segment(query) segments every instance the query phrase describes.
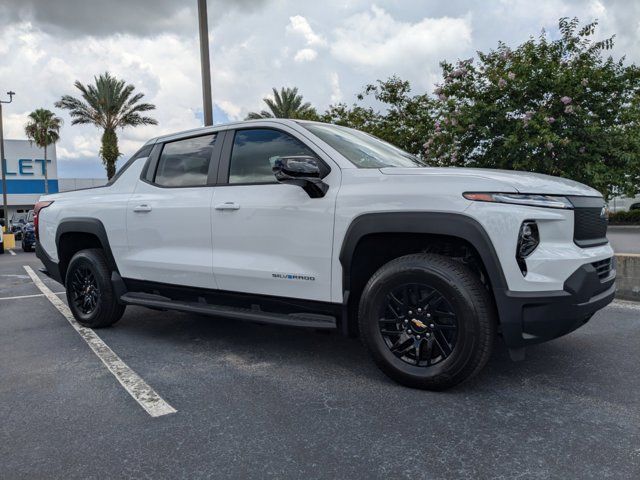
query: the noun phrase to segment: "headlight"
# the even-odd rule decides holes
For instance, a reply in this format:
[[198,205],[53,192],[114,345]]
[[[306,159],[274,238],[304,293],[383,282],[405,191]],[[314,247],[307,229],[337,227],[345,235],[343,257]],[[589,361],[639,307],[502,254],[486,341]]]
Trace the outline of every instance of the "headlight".
[[540,207],[566,209],[573,209],[573,205],[566,197],[540,194],[524,194],[502,193],[474,192],[465,192],[463,195],[465,199],[476,201],[499,203],[504,203],[522,205]]

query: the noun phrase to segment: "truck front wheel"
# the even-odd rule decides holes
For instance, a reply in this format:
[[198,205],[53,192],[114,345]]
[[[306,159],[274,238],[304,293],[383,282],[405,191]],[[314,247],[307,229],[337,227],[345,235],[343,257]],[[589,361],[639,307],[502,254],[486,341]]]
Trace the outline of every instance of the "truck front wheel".
[[119,304],[110,281],[110,271],[103,251],[99,249],[88,249],[77,252],[71,260],[67,269],[65,282],[68,305],[76,320],[83,326],[93,328],[100,328],[112,325],[122,317],[125,309],[124,305]]
[[431,254],[414,254],[395,259],[381,267],[370,279],[363,291],[359,307],[359,327],[363,341],[378,367],[393,380],[410,387],[434,390],[446,389],[472,377],[481,370],[489,358],[496,333],[496,322],[494,308],[488,292],[477,276],[463,264],[447,257]]

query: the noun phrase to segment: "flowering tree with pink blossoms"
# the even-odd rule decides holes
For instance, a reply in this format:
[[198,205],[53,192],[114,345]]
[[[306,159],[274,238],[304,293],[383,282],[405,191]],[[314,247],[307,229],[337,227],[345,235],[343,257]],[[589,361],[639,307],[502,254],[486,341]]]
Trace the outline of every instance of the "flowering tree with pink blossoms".
[[616,193],[636,194],[640,189],[640,69],[604,54],[613,47],[613,37],[600,41],[593,40],[597,22],[580,27],[578,20],[559,20],[560,38],[551,42],[544,32],[536,39],[532,39],[513,49],[500,42],[496,49],[486,53],[478,52],[478,60],[468,59],[453,63],[442,62],[444,80],[436,89],[435,123],[423,146],[423,155],[430,163],[443,166],[463,166],[514,169],[545,173],[574,179],[593,186],[608,197]]

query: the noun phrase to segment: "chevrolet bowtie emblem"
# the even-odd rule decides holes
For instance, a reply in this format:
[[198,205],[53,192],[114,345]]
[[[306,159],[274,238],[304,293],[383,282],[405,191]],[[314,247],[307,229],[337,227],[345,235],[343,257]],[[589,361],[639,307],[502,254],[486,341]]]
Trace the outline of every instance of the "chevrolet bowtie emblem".
[[414,325],[419,328],[426,328],[427,326],[427,325],[423,323],[423,322],[417,319],[413,319],[411,320]]

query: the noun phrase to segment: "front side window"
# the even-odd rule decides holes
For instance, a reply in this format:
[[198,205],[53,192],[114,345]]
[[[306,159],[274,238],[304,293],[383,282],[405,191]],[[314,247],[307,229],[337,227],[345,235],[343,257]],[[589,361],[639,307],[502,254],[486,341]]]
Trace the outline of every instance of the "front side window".
[[158,185],[170,187],[185,187],[202,186],[207,184],[209,167],[216,138],[216,133],[204,136],[196,137],[171,142],[165,144],[159,159],[154,182]]
[[229,184],[264,183],[276,183],[272,169],[278,157],[299,156],[316,156],[313,152],[301,142],[292,136],[280,131],[268,129],[249,129],[236,131],[235,135],[230,163]]
[[353,129],[327,124],[300,122],[301,125],[340,153],[358,168],[410,167],[426,167],[427,165],[416,157],[392,145],[366,133]]

